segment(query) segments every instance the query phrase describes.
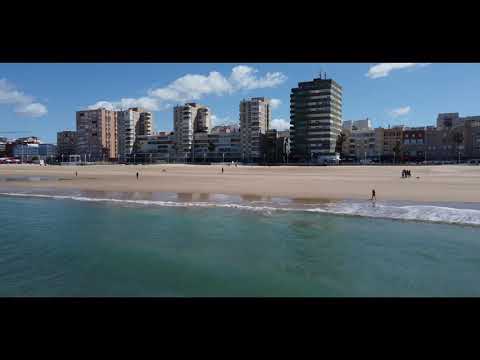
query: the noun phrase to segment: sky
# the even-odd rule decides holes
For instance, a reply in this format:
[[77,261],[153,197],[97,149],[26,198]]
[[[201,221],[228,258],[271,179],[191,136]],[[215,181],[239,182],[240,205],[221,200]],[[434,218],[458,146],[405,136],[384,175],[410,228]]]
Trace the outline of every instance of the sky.
[[480,64],[404,63],[324,63],[208,64],[203,63],[161,64],[0,64],[0,137],[38,136],[43,142],[56,143],[56,132],[64,130],[75,130],[75,111],[101,106],[116,109],[138,106],[154,111],[155,131],[173,130],[173,105],[194,101],[209,106],[213,114],[214,125],[238,123],[239,103],[244,98],[264,96],[272,100],[272,128],[283,129],[289,127],[289,106],[290,90],[300,82],[311,80],[324,72],[343,87],[343,120],[371,119],[373,127],[403,124],[409,126],[434,125],[439,112],[459,112],[461,116],[480,115]]

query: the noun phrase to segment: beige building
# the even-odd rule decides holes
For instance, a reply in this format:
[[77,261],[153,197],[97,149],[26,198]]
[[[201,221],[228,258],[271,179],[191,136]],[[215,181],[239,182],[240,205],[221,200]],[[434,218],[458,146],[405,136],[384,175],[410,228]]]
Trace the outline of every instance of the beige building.
[[190,159],[192,158],[194,142],[194,134],[198,132],[205,133],[209,133],[211,129],[211,113],[208,107],[195,103],[188,103],[184,105],[174,107],[174,130],[176,142],[176,147],[177,157],[182,158],[186,157]]
[[96,161],[112,159],[117,159],[117,113],[103,108],[92,110],[84,110],[76,112],[77,141],[76,148],[76,153],[80,155],[83,160],[92,161]]
[[344,121],[342,125],[342,133],[344,134],[344,138],[342,146],[342,155],[345,160],[354,160],[363,161],[366,159],[378,158],[378,153],[376,144],[377,132],[371,127],[371,122],[368,118],[366,119],[351,121],[353,120]]
[[248,161],[252,160],[254,161],[263,160],[264,156],[264,148],[265,136],[269,128],[271,121],[271,112],[269,99],[262,97],[257,97],[250,100],[242,100],[239,107],[240,113],[240,132],[242,156],[244,158]]
[[[397,156],[401,155],[402,144],[403,140],[403,131],[405,127],[402,125],[398,125],[400,126],[395,126],[391,128],[387,128],[383,129],[383,148],[381,152],[382,156],[382,161],[386,160],[387,161],[391,159],[397,158]],[[400,152],[395,153],[394,151],[398,145]]]

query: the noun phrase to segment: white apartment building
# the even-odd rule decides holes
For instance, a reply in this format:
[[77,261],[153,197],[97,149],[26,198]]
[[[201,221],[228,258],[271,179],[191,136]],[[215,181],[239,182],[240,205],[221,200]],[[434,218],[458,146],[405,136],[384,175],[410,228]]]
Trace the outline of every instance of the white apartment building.
[[127,161],[133,153],[136,135],[137,124],[140,118],[140,112],[135,111],[132,109],[127,110],[119,111],[117,113],[118,145],[118,155],[120,161]]
[[136,137],[134,157],[135,162],[139,161],[144,163],[161,161],[166,162],[172,162],[175,158],[175,151],[174,147],[175,141],[175,136],[173,132],[160,132],[153,135],[139,135]]
[[194,134],[198,132],[203,133],[209,133],[211,128],[211,113],[208,107],[195,103],[187,103],[187,104],[174,107],[174,129],[176,144],[177,157],[186,157],[191,158],[194,144]]
[[365,118],[367,119],[357,120],[353,120],[343,121],[342,128],[345,129],[352,131],[359,130],[368,130],[372,129],[371,119]]
[[342,129],[345,136],[345,141],[342,147],[342,154],[348,158],[355,158],[360,161],[376,157],[378,145],[376,139],[376,131],[372,128],[371,121],[368,119],[356,120],[352,120],[344,121],[342,125]]
[[266,133],[269,129],[271,121],[271,115],[270,100],[263,97],[258,97],[247,100],[243,99],[240,103],[240,133],[242,154],[242,158],[255,161],[264,158],[264,140]]

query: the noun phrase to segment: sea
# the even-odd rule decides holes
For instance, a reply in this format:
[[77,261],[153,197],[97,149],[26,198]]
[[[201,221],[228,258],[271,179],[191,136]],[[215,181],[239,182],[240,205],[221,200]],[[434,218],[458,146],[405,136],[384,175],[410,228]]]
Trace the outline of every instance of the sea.
[[[20,179],[0,179],[0,296],[5,297],[104,297],[359,297],[480,297],[480,205],[473,203],[420,203],[346,200],[340,201],[275,198],[248,195],[238,196],[220,194],[170,193],[130,193],[9,187],[9,182]],[[42,181],[42,178],[29,178],[28,181]]]

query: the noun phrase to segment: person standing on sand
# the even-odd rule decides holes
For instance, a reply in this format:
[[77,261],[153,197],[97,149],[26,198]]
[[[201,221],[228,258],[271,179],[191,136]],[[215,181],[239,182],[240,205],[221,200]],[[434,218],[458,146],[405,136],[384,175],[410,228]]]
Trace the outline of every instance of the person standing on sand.
[[221,170],[222,174],[224,173],[224,169],[223,166]]
[[78,176],[78,172],[76,170],[75,174],[76,178]]
[[371,199],[372,201],[376,201],[376,193],[374,189],[372,189],[372,195]]
[[137,171],[136,175],[137,181],[139,178],[139,173]]

